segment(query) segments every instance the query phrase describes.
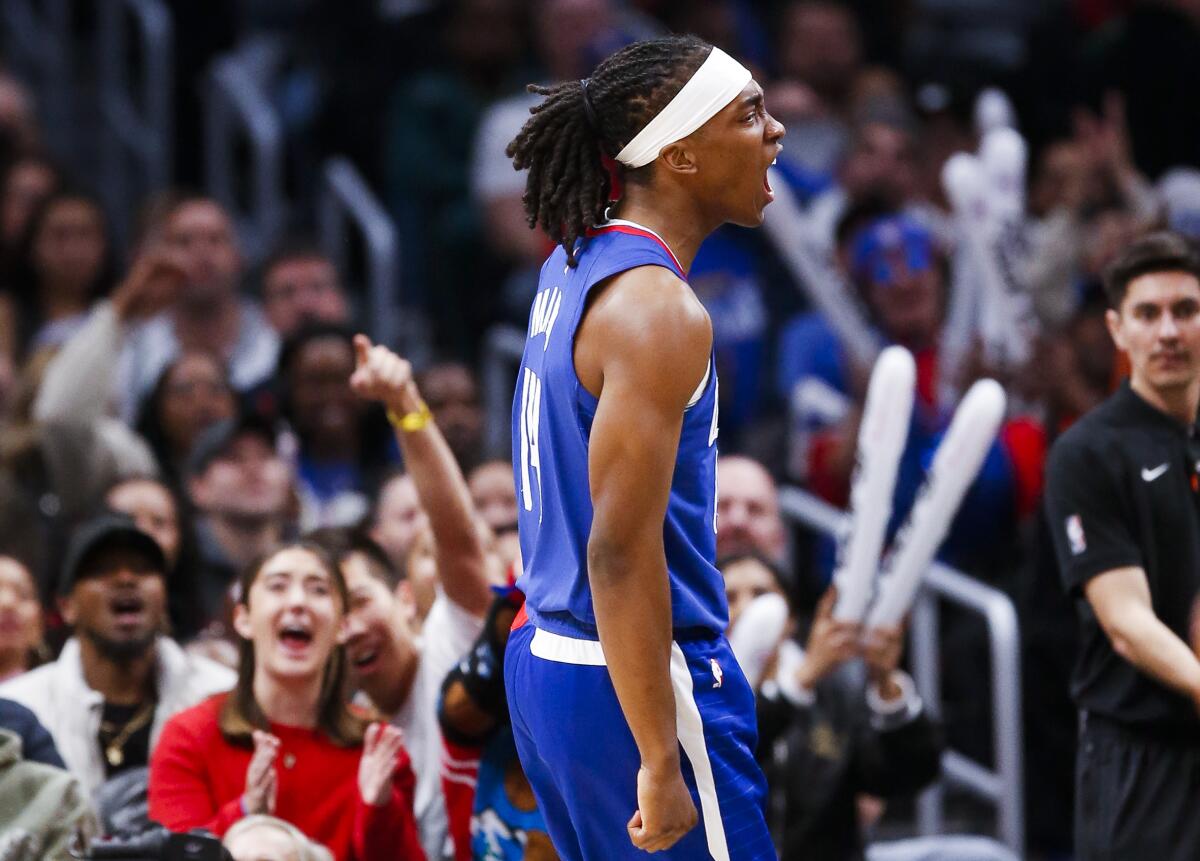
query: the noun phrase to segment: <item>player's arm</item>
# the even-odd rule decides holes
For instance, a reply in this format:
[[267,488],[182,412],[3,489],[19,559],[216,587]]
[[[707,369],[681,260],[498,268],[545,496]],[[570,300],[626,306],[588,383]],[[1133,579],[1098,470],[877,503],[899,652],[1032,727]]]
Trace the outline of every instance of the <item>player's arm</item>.
[[589,480],[594,512],[588,547],[588,571],[600,637],[612,682],[639,751],[638,808],[629,824],[630,837],[638,847],[652,852],[668,848],[696,824],[697,813],[682,778],[670,668],[672,641],[672,611],[663,535],[664,523],[685,407],[705,373],[711,349],[711,325],[701,306],[682,283],[665,269],[649,266],[624,273],[607,286],[586,317],[576,341],[576,366],[585,385],[600,396],[589,442]]
[[[439,580],[447,597],[462,608],[481,617],[487,612],[493,598],[487,582],[485,551],[466,482],[449,446],[433,420],[411,430],[395,429],[405,464],[429,519],[437,551]],[[410,364],[382,345],[374,345],[363,335],[356,335],[355,340],[357,368],[350,382],[359,396],[380,402],[398,416],[419,415],[425,406],[413,378]]]
[[1200,661],[1184,641],[1157,617],[1153,609],[1148,581],[1141,567],[1125,567],[1102,573],[1083,586],[1085,595],[1116,652],[1143,672],[1188,697],[1200,707]]

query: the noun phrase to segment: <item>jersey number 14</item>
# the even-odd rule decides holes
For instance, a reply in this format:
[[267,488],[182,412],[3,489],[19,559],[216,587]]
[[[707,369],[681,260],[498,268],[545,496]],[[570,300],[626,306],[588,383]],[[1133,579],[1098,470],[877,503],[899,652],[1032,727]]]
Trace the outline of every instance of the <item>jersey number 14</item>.
[[521,451],[521,503],[526,511],[533,511],[533,483],[531,479],[531,473],[536,477],[537,497],[539,504],[539,523],[541,519],[541,485],[539,445],[538,441],[541,405],[542,383],[532,370],[525,368],[523,376],[520,419]]

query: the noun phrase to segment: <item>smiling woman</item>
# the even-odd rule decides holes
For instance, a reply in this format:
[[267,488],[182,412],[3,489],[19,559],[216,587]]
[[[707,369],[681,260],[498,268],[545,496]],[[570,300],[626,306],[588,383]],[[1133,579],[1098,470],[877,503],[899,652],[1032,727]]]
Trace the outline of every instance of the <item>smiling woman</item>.
[[221,731],[233,743],[247,744],[254,729],[265,729],[264,717],[290,725],[321,729],[336,745],[348,746],[362,743],[367,720],[348,706],[345,689],[346,661],[338,636],[347,604],[346,584],[339,570],[318,547],[306,544],[294,544],[275,551],[243,573],[238,590],[240,597],[234,611],[234,628],[241,639],[238,684],[222,710]]
[[287,820],[330,849],[339,861],[422,858],[412,811],[414,778],[400,732],[391,726],[369,725],[366,715],[348,705],[345,686],[346,666],[341,637],[347,602],[346,580],[322,550],[306,542],[283,546],[247,568],[240,581],[233,626],[241,639],[238,682],[234,690],[181,714],[168,724],[152,759],[149,796],[151,817],[175,831],[203,827],[220,835],[246,814],[269,814]]

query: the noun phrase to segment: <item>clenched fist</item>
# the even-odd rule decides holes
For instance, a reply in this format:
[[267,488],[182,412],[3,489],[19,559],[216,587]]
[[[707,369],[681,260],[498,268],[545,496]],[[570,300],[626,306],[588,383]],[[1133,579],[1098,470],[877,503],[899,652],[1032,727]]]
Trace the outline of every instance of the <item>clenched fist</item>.
[[651,853],[668,849],[685,836],[698,822],[698,811],[678,767],[655,771],[643,765],[637,774],[637,791],[638,807],[627,824],[629,838],[635,847]]

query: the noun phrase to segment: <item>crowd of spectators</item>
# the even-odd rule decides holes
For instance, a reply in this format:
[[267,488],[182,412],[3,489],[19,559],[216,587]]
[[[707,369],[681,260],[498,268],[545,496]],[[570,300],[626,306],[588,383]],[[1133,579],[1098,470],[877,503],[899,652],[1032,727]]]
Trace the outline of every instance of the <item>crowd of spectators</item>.
[[[766,230],[723,227],[703,245],[688,279],[712,317],[722,405],[718,549],[731,603],[731,639],[759,693],[762,758],[771,786],[769,820],[783,858],[1006,857],[981,844],[902,845],[906,801],[935,778],[947,744],[986,762],[990,735],[982,628],[951,613],[942,628],[943,703],[923,703],[903,669],[903,627],[858,634],[830,617],[833,541],[784,521],[777,487],[793,483],[838,506],[846,505],[869,366],[860,344],[907,346],[917,360],[917,398],[896,491],[892,529],[906,517],[959,398],[974,379],[997,378],[1010,394],[1008,416],[952,527],[940,557],[1011,596],[1019,610],[1025,678],[1029,856],[1069,858],[1075,713],[1066,694],[1074,627],[1049,548],[1041,502],[1044,453],[1061,431],[1111,392],[1123,369],[1105,330],[1100,271],[1133,236],[1160,226],[1200,239],[1200,107],[1171,95],[1194,79],[1200,50],[1200,6],[1192,0],[983,0],[979,2],[848,0],[453,0],[299,5],[286,15],[265,1],[212,4],[203,23],[185,3],[166,4],[197,34],[178,67],[177,177],[199,178],[198,78],[214,53],[269,30],[289,54],[276,99],[295,156],[348,152],[384,202],[402,237],[404,291],[427,318],[437,359],[419,367],[355,334],[371,328],[350,274],[306,236],[313,214],[298,205],[288,237],[275,248],[247,248],[229,208],[202,190],[159,189],[120,230],[71,155],[47,149],[34,83],[0,71],[0,856],[64,858],[72,841],[141,831],[150,821],[222,835],[235,858],[553,858],[508,732],[498,665],[518,598],[510,589],[520,567],[512,470],[483,406],[481,344],[493,325],[523,326],[549,240],[525,224],[524,181],[503,152],[535,102],[524,83],[580,78],[619,45],[670,30],[694,32],[750,64],[787,133]],[[979,300],[981,267],[943,168],[998,126],[1021,129],[1029,167],[991,242],[1020,310],[997,321]],[[989,830],[991,821],[970,805],[951,809],[955,830]],[[754,641],[771,612],[786,620],[783,643]]]

